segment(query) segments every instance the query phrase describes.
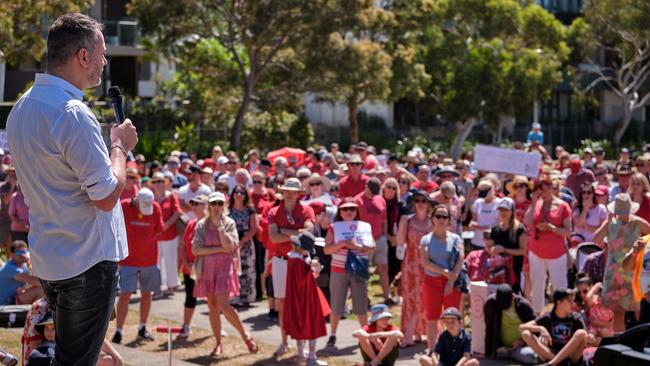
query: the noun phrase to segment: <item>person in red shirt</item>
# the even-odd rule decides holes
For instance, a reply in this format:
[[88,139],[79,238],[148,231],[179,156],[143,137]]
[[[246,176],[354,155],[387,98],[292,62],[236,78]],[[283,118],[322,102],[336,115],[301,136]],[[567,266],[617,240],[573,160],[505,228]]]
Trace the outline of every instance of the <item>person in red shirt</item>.
[[353,197],[364,191],[369,177],[361,173],[364,163],[360,156],[355,154],[356,155],[352,155],[347,165],[348,167],[348,175],[342,178],[339,183],[339,193],[338,198]]
[[364,163],[363,170],[367,172],[376,169],[379,165],[377,158],[373,155],[368,153],[368,144],[362,140],[361,142],[357,143],[355,147],[355,152],[359,155],[361,159]]
[[131,294],[137,291],[138,283],[141,291],[140,310],[140,323],[138,331],[138,339],[153,341],[153,337],[146,329],[146,324],[152,302],[152,293],[160,290],[161,282],[160,271],[158,267],[158,250],[157,237],[163,230],[163,219],[161,207],[154,199],[154,193],[146,187],[139,191],[137,196],[130,199],[126,199],[121,201],[127,235],[129,256],[119,263],[119,286],[120,292],[117,307],[117,322],[116,331],[112,341],[117,344],[121,343],[123,326],[125,322]]
[[381,183],[378,178],[373,177],[368,180],[364,191],[356,196],[355,199],[359,206],[359,220],[367,222],[371,225],[373,237],[376,244],[376,250],[372,256],[372,261],[376,264],[384,297],[385,303],[389,305],[394,304],[390,296],[390,290],[388,274],[388,252],[387,229],[387,208],[385,199],[380,195]]
[[427,193],[431,193],[438,188],[438,184],[429,179],[430,173],[430,168],[427,164],[423,164],[418,167],[418,172],[417,170],[416,176],[418,180],[412,184],[412,187],[417,189],[426,191]]
[[[276,309],[279,313],[280,324],[284,324],[284,301],[286,290],[287,262],[287,255],[292,250],[291,235],[298,235],[303,231],[312,231],[315,219],[313,211],[309,206],[302,206],[298,200],[303,191],[301,182],[296,178],[288,178],[279,190],[283,195],[283,203],[269,210],[268,217],[268,229],[271,245],[272,265],[272,277]],[[282,343],[275,352],[275,356],[280,356],[288,351],[287,335],[285,329],[281,327],[282,337]]]
[[192,241],[194,237],[196,223],[205,216],[205,212],[208,202],[208,197],[204,195],[200,195],[190,200],[190,204],[194,213],[196,214],[196,218],[191,220],[187,225],[183,237],[183,245],[178,245],[178,256],[182,264],[181,268],[183,275],[186,296],[184,306],[184,312],[182,330],[178,337],[186,338],[191,334],[191,322],[196,304],[197,300],[193,295],[195,281],[192,277],[192,268],[195,261],[195,257],[192,252]]
[[175,192],[165,189],[165,182],[163,174],[160,172],[153,173],[152,182],[155,200],[161,207],[163,218],[163,231],[158,238],[159,254],[159,261],[161,273],[161,281],[167,288],[166,293],[171,294],[174,290],[180,286],[178,274],[177,255],[179,244],[179,234],[176,224],[181,215],[182,211],[180,204]]
[[129,199],[136,196],[138,193],[138,189],[139,177],[137,169],[132,167],[126,168],[126,184],[124,189],[120,196],[120,199]]
[[389,324],[389,320],[393,317],[385,304],[376,304],[369,309],[371,313],[370,324],[364,326],[352,334],[353,337],[359,339],[359,344],[364,361],[364,365],[375,365],[390,366],[395,365],[399,355],[399,341],[403,338],[403,334],[396,326]]

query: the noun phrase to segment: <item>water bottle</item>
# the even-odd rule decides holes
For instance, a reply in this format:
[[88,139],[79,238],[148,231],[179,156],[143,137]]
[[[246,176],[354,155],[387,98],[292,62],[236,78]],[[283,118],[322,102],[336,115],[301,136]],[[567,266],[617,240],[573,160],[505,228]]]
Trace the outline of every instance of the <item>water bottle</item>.
[[399,244],[396,248],[396,256],[400,261],[404,260],[406,249],[406,244]]

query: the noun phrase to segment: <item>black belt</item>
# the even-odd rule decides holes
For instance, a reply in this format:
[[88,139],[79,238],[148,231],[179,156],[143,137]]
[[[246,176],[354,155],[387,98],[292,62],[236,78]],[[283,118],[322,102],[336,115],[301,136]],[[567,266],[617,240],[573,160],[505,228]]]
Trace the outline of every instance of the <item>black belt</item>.
[[281,256],[275,255],[274,257],[285,260],[288,260],[288,256]]

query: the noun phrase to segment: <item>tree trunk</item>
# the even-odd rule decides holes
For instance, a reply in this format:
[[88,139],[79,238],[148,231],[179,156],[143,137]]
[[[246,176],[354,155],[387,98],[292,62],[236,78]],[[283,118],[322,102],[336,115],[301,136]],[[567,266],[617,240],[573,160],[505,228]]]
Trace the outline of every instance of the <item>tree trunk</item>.
[[358,104],[353,102],[354,103],[348,103],[348,110],[349,126],[350,142],[355,143],[359,142],[359,135],[357,119],[357,112]]
[[623,109],[623,114],[617,123],[614,133],[614,136],[612,140],[612,146],[615,150],[619,147],[623,136],[628,128],[632,118],[632,112],[626,104]]
[[457,160],[461,152],[462,147],[465,141],[469,136],[472,130],[476,123],[477,119],[473,117],[463,122],[456,122],[455,125],[456,131],[456,135],[453,147],[451,151],[451,155],[452,159]]
[[235,119],[231,133],[230,144],[230,149],[235,151],[239,149],[241,145],[241,134],[243,126],[244,118],[249,109],[251,103],[252,97],[253,88],[249,86],[249,83],[246,83],[244,90],[243,98]]

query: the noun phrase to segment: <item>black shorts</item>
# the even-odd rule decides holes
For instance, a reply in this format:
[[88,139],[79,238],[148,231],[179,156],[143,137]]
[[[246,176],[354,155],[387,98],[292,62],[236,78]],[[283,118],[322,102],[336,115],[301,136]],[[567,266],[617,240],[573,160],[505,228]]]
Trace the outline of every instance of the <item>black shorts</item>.
[[[397,344],[393,349],[382,361],[379,365],[380,366],[394,366],[399,356],[399,344]],[[368,363],[372,361],[372,360],[361,348],[361,353],[364,360],[364,362]]]
[[274,294],[273,285],[272,276],[268,276],[266,279],[266,292],[268,297],[270,298],[274,298]]

